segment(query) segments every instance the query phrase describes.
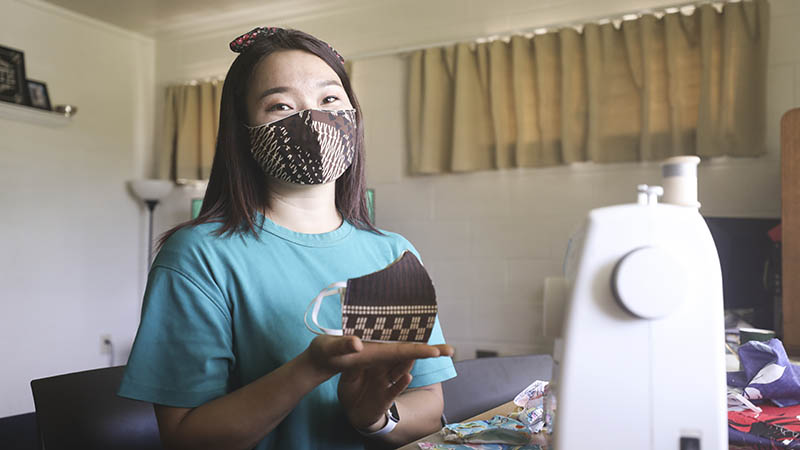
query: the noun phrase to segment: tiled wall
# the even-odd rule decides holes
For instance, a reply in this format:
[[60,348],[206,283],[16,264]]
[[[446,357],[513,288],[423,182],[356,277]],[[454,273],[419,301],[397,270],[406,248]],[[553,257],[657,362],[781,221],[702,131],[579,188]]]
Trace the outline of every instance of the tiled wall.
[[[405,98],[406,66],[402,57],[385,57],[356,61],[353,80],[365,111],[368,152],[368,183],[376,192],[377,225],[405,235],[420,251],[437,287],[445,336],[456,347],[457,359],[473,358],[476,349],[497,350],[501,355],[551,351],[552,340],[543,336],[542,296],[544,277],[560,274],[568,238],[590,208],[634,201],[636,183],[659,183],[660,171],[656,164],[583,165],[541,169],[512,170],[456,175],[411,177],[406,174]],[[700,172],[700,197],[703,214],[718,216],[778,217],[780,212],[779,118],[785,111],[800,104],[800,54],[796,50],[800,40],[800,1],[773,0],[768,79],[768,155],[755,159],[721,159],[703,162]]]

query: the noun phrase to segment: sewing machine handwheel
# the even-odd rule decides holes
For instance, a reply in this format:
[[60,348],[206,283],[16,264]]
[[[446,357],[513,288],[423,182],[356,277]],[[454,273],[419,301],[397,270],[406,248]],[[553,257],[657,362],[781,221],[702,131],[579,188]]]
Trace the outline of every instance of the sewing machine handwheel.
[[666,250],[656,247],[641,247],[626,254],[617,264],[612,275],[611,282],[612,291],[619,304],[628,312],[636,317],[650,320],[664,318],[680,307],[686,296],[689,285],[689,276],[682,264]]

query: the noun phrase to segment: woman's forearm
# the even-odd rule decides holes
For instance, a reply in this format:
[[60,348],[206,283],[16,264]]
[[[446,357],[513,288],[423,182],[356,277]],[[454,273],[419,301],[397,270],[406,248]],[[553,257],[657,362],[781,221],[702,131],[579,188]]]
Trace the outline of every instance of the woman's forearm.
[[397,397],[396,402],[400,420],[394,430],[379,439],[385,443],[395,447],[403,445],[435,432],[441,429],[441,419],[443,408],[443,401],[440,383],[430,386],[409,390]]
[[173,408],[161,406],[156,407],[163,442],[168,449],[251,449],[279,424],[293,409],[304,396],[329,377],[316,371],[307,354],[303,353],[274,371],[233,392],[192,409]]

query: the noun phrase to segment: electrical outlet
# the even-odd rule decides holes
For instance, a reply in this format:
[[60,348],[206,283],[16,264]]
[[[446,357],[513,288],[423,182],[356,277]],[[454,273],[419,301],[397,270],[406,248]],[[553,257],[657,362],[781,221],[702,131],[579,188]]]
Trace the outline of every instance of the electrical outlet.
[[104,334],[100,336],[100,354],[112,354],[112,336],[109,334]]

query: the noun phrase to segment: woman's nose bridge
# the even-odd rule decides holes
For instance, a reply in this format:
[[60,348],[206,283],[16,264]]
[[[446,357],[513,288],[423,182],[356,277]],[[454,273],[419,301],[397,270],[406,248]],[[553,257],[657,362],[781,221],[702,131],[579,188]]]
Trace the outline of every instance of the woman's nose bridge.
[[318,94],[310,89],[304,89],[299,99],[298,108],[300,110],[313,109],[318,107],[316,99]]

